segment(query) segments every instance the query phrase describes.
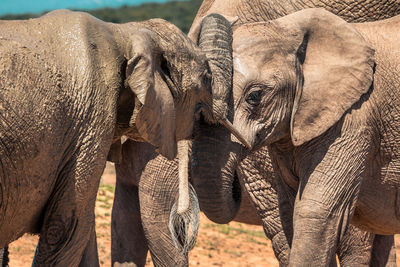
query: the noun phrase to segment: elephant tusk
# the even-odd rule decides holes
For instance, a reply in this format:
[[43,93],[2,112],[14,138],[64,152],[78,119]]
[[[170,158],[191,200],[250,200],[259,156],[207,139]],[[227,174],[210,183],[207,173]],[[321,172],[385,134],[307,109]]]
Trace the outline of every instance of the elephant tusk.
[[189,210],[189,192],[188,175],[189,153],[189,142],[191,141],[185,140],[179,140],[178,143],[178,156],[179,166],[178,170],[179,182],[179,188],[177,214],[183,214]]
[[225,118],[225,119],[219,121],[219,123],[220,123],[228,129],[239,141],[249,149],[251,149],[252,148],[250,144],[244,137],[232,124],[229,120]]
[[184,255],[194,247],[197,236],[199,225],[199,216],[200,210],[198,200],[195,192],[192,186],[190,185],[188,180],[189,176],[188,170],[189,162],[189,154],[190,140],[179,140],[177,144],[178,148],[178,170],[179,182],[178,189],[179,193],[177,198],[171,209],[168,226],[171,234],[172,241],[178,251]]

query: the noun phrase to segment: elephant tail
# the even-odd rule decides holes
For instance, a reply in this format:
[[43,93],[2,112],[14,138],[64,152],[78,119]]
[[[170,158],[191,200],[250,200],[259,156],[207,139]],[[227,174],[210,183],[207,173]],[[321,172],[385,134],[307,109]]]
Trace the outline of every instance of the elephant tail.
[[197,196],[193,187],[189,183],[189,208],[186,212],[182,213],[178,213],[178,206],[176,201],[172,207],[169,220],[169,228],[172,238],[172,240],[175,246],[181,253],[185,254],[191,250],[194,247],[197,237],[199,225],[199,214],[200,210]]

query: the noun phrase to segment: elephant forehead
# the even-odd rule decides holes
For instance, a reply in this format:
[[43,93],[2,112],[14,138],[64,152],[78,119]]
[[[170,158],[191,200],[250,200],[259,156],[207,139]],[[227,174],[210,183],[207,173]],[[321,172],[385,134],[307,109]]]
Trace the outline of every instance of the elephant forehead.
[[282,55],[287,55],[288,53],[285,42],[279,38],[271,37],[266,34],[265,35],[255,34],[253,36],[252,32],[246,32],[245,34],[236,36],[233,42],[233,57],[239,61],[241,65],[245,64],[249,66],[253,66],[256,67],[264,65],[265,63],[273,61],[277,57],[281,58]]
[[273,46],[259,45],[252,46],[247,46],[249,48],[238,51],[234,51],[233,55],[234,65],[234,79],[249,80],[258,80],[260,81],[269,78],[270,74],[276,72],[281,69],[290,64],[291,58],[290,54],[286,53],[279,48]]
[[235,29],[233,35],[233,51],[238,54],[244,54],[255,57],[261,54],[266,56],[278,52],[283,53],[282,52],[286,53],[293,49],[293,42],[295,38],[293,38],[293,32],[290,30],[282,27],[273,22],[259,22],[257,23],[252,23],[244,24]]
[[247,39],[240,40],[243,42],[236,42],[237,46],[233,47],[234,74],[235,75],[237,73],[243,75],[244,77],[251,78],[249,77],[255,78],[254,75],[257,75],[258,71],[258,68],[262,66],[264,61],[263,59],[265,55],[264,51],[260,49],[262,47],[260,42],[255,42],[251,38]]

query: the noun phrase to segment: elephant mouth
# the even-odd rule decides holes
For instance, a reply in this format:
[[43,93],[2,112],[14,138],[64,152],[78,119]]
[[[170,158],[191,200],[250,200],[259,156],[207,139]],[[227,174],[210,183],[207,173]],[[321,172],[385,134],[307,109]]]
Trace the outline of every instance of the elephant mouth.
[[234,174],[232,185],[232,197],[235,203],[239,203],[237,204],[239,205],[241,201],[241,187],[239,177],[235,169]]

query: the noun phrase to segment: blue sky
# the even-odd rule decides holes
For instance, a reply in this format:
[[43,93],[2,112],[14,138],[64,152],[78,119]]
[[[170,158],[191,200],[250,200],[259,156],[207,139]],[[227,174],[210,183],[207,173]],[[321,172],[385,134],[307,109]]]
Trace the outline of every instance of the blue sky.
[[117,7],[125,4],[128,5],[136,5],[147,2],[165,2],[168,0],[0,0],[0,15],[9,14],[37,13],[50,10],[63,8],[86,9],[92,9],[104,7]]

